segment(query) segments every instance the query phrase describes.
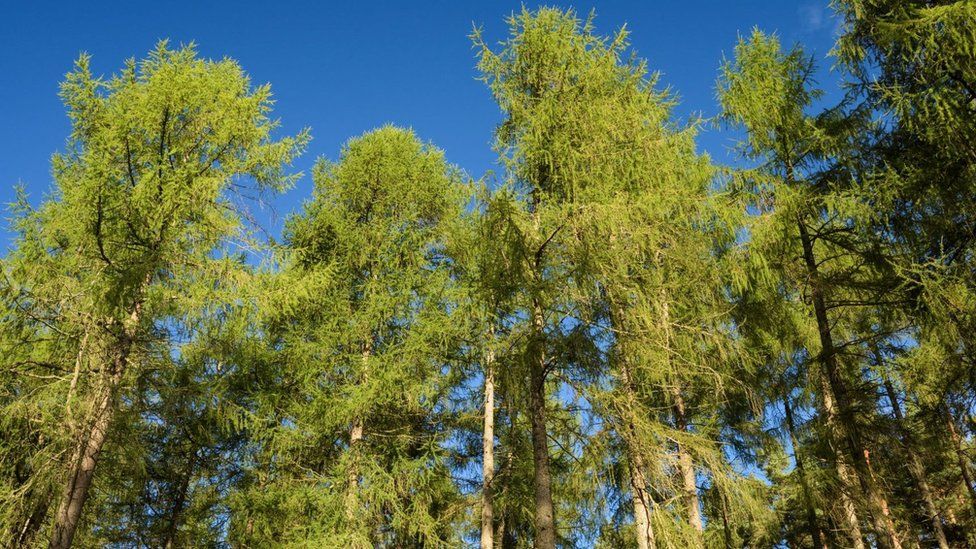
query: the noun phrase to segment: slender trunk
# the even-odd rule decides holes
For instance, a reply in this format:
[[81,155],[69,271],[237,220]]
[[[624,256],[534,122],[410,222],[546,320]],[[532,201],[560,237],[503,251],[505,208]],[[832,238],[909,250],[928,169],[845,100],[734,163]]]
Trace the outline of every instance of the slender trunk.
[[[632,421],[627,419],[627,443],[629,458],[629,470],[632,493],[632,500],[638,545],[639,549],[656,549],[656,542],[652,520],[653,502],[645,475],[646,466],[643,454],[636,443],[637,433]],[[627,401],[627,414],[634,414],[636,399],[628,366],[624,364],[622,368],[622,379]]]
[[175,500],[170,515],[165,538],[164,549],[171,549],[176,546],[176,540],[179,530],[180,521],[185,507],[188,496],[189,486],[193,472],[196,466],[196,450],[192,450],[189,457],[187,468],[182,477],[178,489],[174,492]]
[[[534,470],[535,505],[535,547],[541,549],[555,549],[555,526],[554,509],[551,490],[551,477],[545,405],[546,358],[545,321],[541,297],[536,289],[532,296],[532,328],[528,350],[530,384],[529,404]],[[532,274],[537,284],[543,280],[543,259],[547,240],[535,251]],[[540,216],[540,193],[538,189],[532,193],[532,214],[535,233],[540,234],[541,223]],[[548,169],[544,167],[540,169],[538,185],[542,189],[548,180]]]
[[639,436],[633,420],[637,412],[637,398],[631,373],[629,358],[624,344],[625,332],[623,325],[624,318],[619,304],[611,296],[610,301],[610,319],[620,351],[620,387],[624,396],[621,417],[625,425],[622,435],[627,449],[630,481],[632,493],[632,501],[638,549],[656,549],[656,543],[652,520],[653,503],[645,475],[646,467],[644,456],[639,444]]
[[[683,497],[687,511],[690,524],[700,535],[704,529],[697,489],[697,483],[693,460],[685,445],[676,440],[677,464],[678,473],[681,478]],[[684,433],[688,431],[689,424],[687,418],[685,404],[680,385],[677,381],[669,387],[672,395],[672,409],[676,429]],[[664,347],[667,363],[671,362],[671,348],[672,342],[669,300],[666,292],[662,287],[661,294],[661,324],[664,341]]]
[[883,375],[883,382],[908,459],[908,468],[915,482],[932,526],[932,533],[941,549],[949,549],[949,545],[943,529],[942,521],[926,476],[924,467],[915,449],[915,442],[911,432],[905,422],[895,389],[887,375]]
[[[351,522],[355,520],[359,507],[358,493],[359,489],[359,469],[358,464],[359,458],[358,453],[364,434],[364,422],[362,417],[358,417],[353,420],[350,428],[349,443],[349,448],[352,463],[347,474],[346,485],[346,519]],[[362,379],[364,383],[368,378],[367,366],[373,350],[373,340],[371,335],[363,339],[361,357],[363,367]]]
[[[702,533],[704,529],[697,489],[697,484],[693,458],[684,445],[679,442],[677,446],[677,465],[682,484],[683,497],[687,511],[689,523],[698,533]],[[674,422],[677,430],[687,433],[688,425],[684,400],[679,386],[675,385],[672,389]]]
[[796,428],[791,404],[788,396],[784,395],[783,400],[788,432],[793,451],[793,455],[805,502],[807,521],[814,548],[825,548],[822,532],[818,523],[816,509],[812,493],[809,484],[803,459],[799,451],[799,443],[795,433]]
[[721,511],[723,526],[723,532],[725,545],[725,549],[733,549],[733,545],[732,534],[728,516],[728,509],[727,500],[724,493],[720,493],[719,496],[721,499]]
[[484,378],[484,398],[482,475],[483,474],[481,530],[481,549],[493,549],[494,545],[493,534],[493,492],[494,470],[494,365],[494,351],[492,347],[492,332],[489,331],[489,343],[485,353]]
[[544,345],[543,322],[543,315],[540,302],[536,297],[533,301],[533,330],[530,354],[530,396],[529,400],[531,431],[531,438],[533,449],[536,529],[535,536],[535,547],[542,549],[551,549],[555,547],[555,528],[554,513],[551,489],[551,476],[546,423],[545,396],[546,361]]
[[945,414],[952,444],[961,472],[962,479],[969,496],[969,502],[972,508],[973,513],[973,517],[976,517],[976,487],[974,485],[968,459],[963,450],[961,437],[950,409],[946,405],[945,410]]
[[821,387],[821,398],[828,429],[828,441],[835,459],[835,467],[837,471],[840,486],[839,499],[842,517],[851,539],[852,547],[856,549],[865,549],[864,538],[860,525],[860,521],[852,497],[856,484],[846,458],[836,439],[840,422],[834,397],[828,381],[824,375],[819,375],[819,379]]
[[821,346],[820,360],[825,371],[828,383],[836,403],[840,418],[831,428],[839,439],[845,441],[853,464],[857,480],[869,503],[874,529],[880,546],[901,549],[901,545],[887,508],[887,503],[873,479],[870,470],[867,450],[862,442],[844,381],[837,360],[830,327],[825,298],[813,246],[813,242],[803,217],[798,217],[798,224],[811,297],[813,304]]
[[34,504],[30,513],[23,523],[23,526],[16,532],[14,532],[13,543],[12,547],[29,547],[33,545],[33,540],[45,518],[49,507],[49,500],[46,499]]
[[[497,529],[495,532],[495,538],[501,548],[511,547],[513,543],[511,539],[511,535],[507,529],[507,522],[506,518],[507,514],[503,511],[498,519]],[[501,475],[494,478],[502,482],[500,493],[500,497],[504,500],[508,492],[510,481],[510,473]],[[514,454],[510,447],[505,456],[505,462],[500,472],[510,472],[513,466]],[[513,415],[509,415],[511,421],[513,425],[515,423]]]
[[[117,390],[128,365],[141,317],[143,300],[140,296],[135,303],[127,321],[123,326],[114,357],[103,374],[99,389],[95,395],[90,418],[85,432],[81,436],[71,461],[66,484],[56,513],[49,547],[53,549],[66,549],[71,546],[94,476],[99,457],[111,427],[116,412],[115,401]],[[144,285],[148,286],[152,274],[146,276]]]
[[106,379],[97,395],[97,399],[93,412],[93,418],[83,440],[74,454],[67,482],[57,511],[50,545],[51,549],[65,549],[71,546],[93,479],[98,459],[105,442],[115,414],[114,400],[116,388],[121,378],[117,372]]

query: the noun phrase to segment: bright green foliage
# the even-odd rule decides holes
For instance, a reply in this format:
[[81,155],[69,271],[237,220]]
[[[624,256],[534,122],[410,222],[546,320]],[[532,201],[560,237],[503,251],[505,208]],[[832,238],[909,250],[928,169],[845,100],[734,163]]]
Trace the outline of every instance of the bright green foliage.
[[836,0],[843,25],[834,53],[847,88],[842,102],[826,106],[811,56],[758,30],[739,40],[718,77],[719,121],[739,132],[740,166],[722,169],[696,149],[704,121],[675,119],[676,97],[629,46],[629,29],[599,35],[593,18],[558,8],[522,9],[508,18],[509,34],[497,45],[474,33],[477,69],[502,112],[493,143],[503,169],[496,186],[488,175],[477,185],[411,131],[386,125],[347,142],[337,160],[316,162],[313,194],[285,224],[283,245],[252,236],[245,196],[285,190],[297,179],[287,168],[310,137],[277,137],[269,86],[254,86],[236,62],[198,59],[193,46],[172,50],[165,43],[109,78],[94,77],[83,55],[60,89],[72,123],[66,150],[52,158],[53,190],[35,209],[23,195],[13,207],[14,246],[0,264],[0,546],[456,547],[481,542],[483,547],[964,547],[976,544],[976,477],[974,455],[976,384],[976,6],[972,1]]
[[[50,526],[76,447],[103,421],[109,432],[109,459],[123,461],[126,448],[115,443],[113,413],[131,406],[142,377],[155,368],[173,368],[170,332],[189,314],[203,306],[227,259],[213,252],[241,231],[241,220],[230,187],[253,182],[260,189],[281,190],[293,180],[282,168],[303,148],[308,136],[273,140],[269,87],[254,88],[236,62],[198,60],[193,47],[170,51],[163,42],[144,62],[129,61],[120,74],[108,79],[94,78],[84,55],[62,86],[61,94],[73,124],[67,152],[53,157],[54,193],[35,211],[22,202],[15,225],[19,232],[15,250],[4,260],[4,361],[2,383],[3,472],[2,485],[3,535],[29,536]],[[138,419],[124,413],[118,422]],[[109,411],[98,410],[103,398]]]
[[457,537],[451,526],[463,509],[446,463],[444,402],[452,379],[448,363],[461,331],[451,315],[452,285],[443,252],[465,198],[460,173],[445,163],[442,152],[419,141],[410,131],[386,126],[349,142],[337,163],[321,160],[314,171],[315,191],[303,213],[290,219],[287,228],[288,251],[282,271],[265,292],[262,330],[270,347],[270,384],[256,411],[255,435],[262,446],[254,479],[237,504],[241,518],[233,523],[234,537],[247,544],[339,544],[360,547],[382,544],[448,544]]

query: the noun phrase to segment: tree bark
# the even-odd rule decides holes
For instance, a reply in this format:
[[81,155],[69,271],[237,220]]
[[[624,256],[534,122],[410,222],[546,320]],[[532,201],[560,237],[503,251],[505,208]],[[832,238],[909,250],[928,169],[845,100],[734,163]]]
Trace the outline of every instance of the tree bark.
[[[696,474],[694,468],[693,458],[684,445],[677,442],[677,465],[682,484],[683,497],[687,511],[690,524],[700,535],[704,529],[697,489]],[[684,400],[680,388],[675,384],[672,389],[674,421],[676,429],[682,432],[687,432],[688,424]]]
[[783,399],[788,433],[793,450],[793,455],[802,490],[804,496],[808,526],[812,541],[815,548],[826,548],[823,537],[817,518],[816,508],[807,477],[804,462],[799,450],[799,443],[795,433],[795,423],[791,404],[788,397],[784,394]]
[[[698,496],[696,476],[692,457],[685,446],[679,441],[675,441],[676,445],[678,474],[681,478],[683,497],[687,511],[689,523],[699,535],[703,532],[704,528]],[[687,419],[685,404],[680,384],[676,380],[670,387],[672,398],[672,409],[675,428],[683,433],[688,431],[689,423]],[[661,294],[661,325],[664,342],[665,359],[670,366],[671,363],[672,341],[669,300],[666,291],[662,287]]]
[[955,420],[949,407],[945,405],[945,415],[950,436],[956,458],[961,471],[961,476],[969,497],[969,501],[973,512],[973,517],[976,517],[976,490],[970,470],[968,459],[964,452],[962,445],[961,437],[958,432]]
[[851,495],[858,485],[853,479],[853,474],[847,462],[847,458],[837,442],[837,434],[841,428],[837,425],[840,423],[834,397],[828,381],[824,375],[818,375],[821,387],[821,400],[828,429],[828,442],[834,456],[840,486],[839,501],[842,514],[842,518],[851,539],[852,547],[856,549],[865,549],[864,539],[860,525],[860,521]]
[[910,429],[906,425],[896,392],[889,378],[883,374],[883,382],[908,459],[908,468],[915,482],[932,526],[932,533],[940,549],[949,549],[949,545],[945,535],[940,515],[927,479],[924,467],[915,449],[915,442]]
[[533,449],[536,529],[535,536],[535,547],[541,549],[555,549],[555,525],[553,504],[551,490],[551,477],[545,407],[546,401],[545,389],[546,367],[545,346],[543,330],[544,322],[541,305],[538,298],[533,298],[533,330],[529,356],[530,364],[530,396],[529,400],[531,431],[531,440]]
[[623,325],[624,318],[621,306],[614,297],[610,297],[610,319],[620,356],[620,386],[623,393],[623,403],[620,415],[624,425],[622,436],[627,450],[632,499],[638,549],[656,549],[656,542],[652,521],[653,503],[645,475],[646,467],[644,456],[639,444],[639,437],[634,422],[638,404],[626,348],[623,344],[626,331]]
[[[643,455],[636,440],[637,434],[632,421],[628,417],[627,422],[627,445],[629,457],[629,470],[632,493],[632,502],[635,521],[637,541],[639,549],[656,549],[656,542],[652,519],[653,503],[645,475],[646,466]],[[622,380],[626,395],[627,413],[632,415],[635,411],[636,399],[628,366],[624,363],[622,367]]]
[[[545,391],[546,371],[546,350],[544,310],[539,288],[535,288],[532,293],[531,332],[527,350],[527,356],[529,371],[529,411],[533,452],[535,503],[535,547],[539,549],[555,549],[555,526],[554,509],[551,490],[551,475],[546,422],[546,395]],[[534,232],[541,236],[540,197],[541,189],[547,185],[549,177],[548,167],[542,166],[539,171],[536,189],[532,192],[531,207]],[[545,240],[534,253],[531,274],[535,283],[541,285],[544,277],[543,271],[545,250],[550,240]]]
[[837,438],[845,442],[852,461],[857,480],[870,506],[874,529],[879,545],[893,549],[901,549],[901,545],[888,511],[887,503],[873,480],[870,470],[867,451],[862,442],[852,409],[845,382],[842,377],[837,359],[831,332],[822,282],[813,248],[813,242],[803,217],[798,216],[798,225],[810,292],[815,314],[821,346],[820,361],[825,371],[827,384],[837,407],[839,421],[828,421],[830,429]]
[[[143,299],[141,290],[129,317],[121,328],[121,333],[116,345],[115,355],[103,374],[99,389],[94,398],[90,420],[78,443],[69,467],[68,478],[56,513],[49,548],[54,549],[66,549],[71,546],[94,476],[99,457],[111,427],[116,411],[115,402],[117,390],[127,368],[141,318]],[[145,287],[151,279],[151,274],[146,276]]]
[[494,331],[489,331],[489,343],[485,353],[484,378],[484,392],[483,433],[482,440],[483,444],[482,469],[483,476],[481,526],[481,549],[494,549],[493,530],[493,497],[494,463],[494,353],[491,340]]
[[191,449],[187,465],[187,469],[182,476],[179,486],[174,494],[175,500],[171,510],[164,545],[164,549],[173,549],[176,545],[176,543],[183,511],[186,505],[186,501],[188,497],[189,487],[193,473],[195,469],[197,460],[196,449]]

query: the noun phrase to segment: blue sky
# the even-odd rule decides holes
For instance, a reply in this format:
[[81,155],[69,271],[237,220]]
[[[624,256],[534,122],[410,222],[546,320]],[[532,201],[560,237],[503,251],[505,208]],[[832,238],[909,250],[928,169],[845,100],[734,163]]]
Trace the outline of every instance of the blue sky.
[[[92,54],[94,72],[107,75],[118,70],[126,57],[143,57],[159,39],[168,38],[174,44],[196,41],[202,56],[236,58],[257,83],[270,82],[277,101],[275,112],[287,134],[310,126],[314,141],[296,167],[306,172],[317,156],[335,157],[345,140],[388,122],[408,127],[446,151],[448,159],[477,178],[496,165],[489,141],[501,116],[484,84],[476,80],[474,53],[468,38],[473,24],[482,26],[489,41],[501,40],[507,32],[505,17],[522,6],[519,2],[498,1],[358,2],[332,5],[328,2],[79,2],[5,1],[0,26],[0,103],[3,115],[0,130],[0,203],[10,203],[16,183],[25,185],[35,205],[51,186],[49,155],[63,148],[69,124],[57,95],[58,84],[82,50]],[[556,3],[584,14],[595,8],[597,29],[606,35],[626,23],[632,33],[632,46],[682,99],[676,115],[715,114],[714,82],[723,54],[729,55],[737,37],[754,27],[777,32],[786,45],[801,41],[824,68],[821,83],[829,88],[835,77],[827,72],[833,62],[826,58],[838,26],[826,1],[745,1],[693,0],[662,2],[632,1]],[[255,211],[257,219],[273,234],[279,234],[284,215],[296,210],[310,193],[311,181],[307,175],[293,190],[274,200],[271,208]],[[702,135],[698,145],[720,162],[728,162],[729,133],[712,130]],[[9,244],[5,223],[0,233]]]

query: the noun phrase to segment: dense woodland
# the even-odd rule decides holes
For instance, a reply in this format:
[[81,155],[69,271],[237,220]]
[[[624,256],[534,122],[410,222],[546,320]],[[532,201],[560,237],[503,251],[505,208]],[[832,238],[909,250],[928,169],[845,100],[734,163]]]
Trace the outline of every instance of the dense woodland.
[[[290,163],[307,149],[310,135],[280,136],[269,86],[255,86],[234,60],[202,60],[192,47],[159,47],[110,77],[95,77],[84,55],[60,87],[72,128],[66,147],[52,158],[53,189],[39,203],[22,194],[12,213],[13,242],[0,270],[0,544],[11,547],[564,547],[816,547],[843,548],[976,547],[976,3],[971,1],[839,0],[834,6],[844,24],[829,59],[843,86],[838,104],[826,104],[810,54],[756,29],[716,56],[717,119],[677,119],[674,94],[628,43],[628,30],[602,34],[592,17],[550,7],[513,14],[507,39],[496,45],[473,33],[476,69],[503,114],[493,140],[500,168],[494,176],[474,180],[439,149],[406,129],[385,126],[351,139],[335,159],[316,162],[313,192],[277,239],[263,238],[249,212],[257,199],[286,190],[301,176]],[[696,135],[716,125],[739,137],[735,165],[722,167],[697,150]]]

